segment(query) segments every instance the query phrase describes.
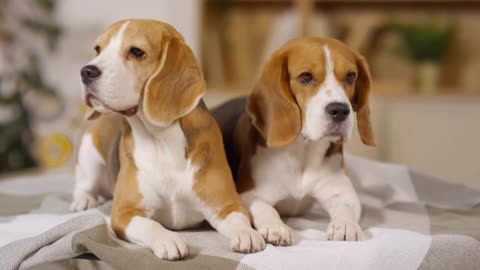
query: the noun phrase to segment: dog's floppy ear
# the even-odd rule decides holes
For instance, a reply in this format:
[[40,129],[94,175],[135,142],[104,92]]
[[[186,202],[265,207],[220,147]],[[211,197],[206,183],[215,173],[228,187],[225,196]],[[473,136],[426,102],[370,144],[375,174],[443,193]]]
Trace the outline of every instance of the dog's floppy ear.
[[357,117],[357,123],[359,134],[363,143],[370,146],[374,146],[376,145],[371,122],[370,115],[369,100],[371,89],[371,78],[368,66],[363,56],[356,54],[357,61],[358,77],[356,82],[355,91],[352,103],[353,108],[356,113]]
[[294,98],[290,87],[288,70],[287,65],[287,57],[281,53],[273,54],[271,59],[265,65],[259,79],[257,81],[251,94],[248,99],[247,110],[253,124],[262,136],[267,147],[280,147],[291,143],[296,137],[300,131],[301,127],[301,117],[300,110]]
[[199,66],[191,50],[181,37],[177,36],[165,37],[162,43],[162,51],[157,68],[146,83],[143,95],[143,107],[146,118],[153,124],[159,126],[165,126],[169,125],[177,119],[185,115],[193,109],[198,103],[205,91],[205,83]]

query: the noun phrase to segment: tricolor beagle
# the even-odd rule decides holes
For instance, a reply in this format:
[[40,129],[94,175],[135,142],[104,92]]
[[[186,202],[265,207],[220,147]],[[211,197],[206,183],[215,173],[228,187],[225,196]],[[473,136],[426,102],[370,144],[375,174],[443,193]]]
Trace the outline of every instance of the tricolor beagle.
[[233,141],[236,156],[231,159],[238,161],[236,172],[237,190],[241,193],[241,197],[252,217],[254,226],[267,242],[277,245],[292,245],[292,233],[290,228],[282,222],[279,215],[295,215],[303,212],[316,203],[320,203],[329,214],[331,221],[327,229],[328,240],[361,240],[362,231],[358,224],[362,207],[352,184],[344,170],[342,144],[349,139],[354,121],[352,112],[356,112],[358,129],[364,144],[375,145],[369,113],[370,74],[364,58],[337,40],[317,38],[298,38],[288,42],[274,54],[266,64],[247,101],[246,111],[239,119],[235,129]]
[[71,208],[78,211],[97,206],[101,197],[113,197],[111,217],[111,226],[118,237],[152,249],[155,254],[162,259],[175,260],[185,257],[188,253],[187,243],[178,233],[171,231],[196,226],[205,219],[222,234],[231,239],[232,249],[239,252],[255,252],[264,249],[265,243],[261,235],[252,228],[248,214],[236,192],[232,176],[226,159],[220,130],[201,100],[205,90],[205,84],[199,67],[191,51],[179,33],[171,25],[151,20],[124,20],[111,25],[96,41],[95,48],[97,55],[81,72],[86,102],[92,109],[89,119],[98,118],[83,136],[79,151],[73,202]]

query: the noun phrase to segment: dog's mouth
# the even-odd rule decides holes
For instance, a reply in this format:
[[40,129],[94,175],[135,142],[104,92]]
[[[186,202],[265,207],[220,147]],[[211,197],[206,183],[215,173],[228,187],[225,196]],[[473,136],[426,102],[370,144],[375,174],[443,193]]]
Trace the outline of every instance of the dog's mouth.
[[86,105],[92,108],[100,113],[113,112],[115,112],[129,117],[133,116],[137,113],[138,109],[138,105],[133,106],[126,109],[121,110],[115,109],[111,107],[94,95],[90,93],[88,93],[85,97],[85,101]]
[[338,124],[334,124],[330,126],[329,131],[326,133],[325,137],[327,137],[331,140],[336,143],[343,143],[344,140],[346,136],[345,135],[345,129],[342,124],[342,123]]
[[339,131],[335,131],[333,132],[332,132],[327,135],[333,142],[338,143],[343,143],[345,137],[343,133]]
[[324,140],[326,139],[335,143],[343,143],[346,139],[347,137],[345,129],[341,123],[339,124],[332,124],[328,126],[327,132],[326,132],[318,138],[312,138],[307,134],[302,133],[301,138],[305,143],[309,143],[315,141],[319,141]]

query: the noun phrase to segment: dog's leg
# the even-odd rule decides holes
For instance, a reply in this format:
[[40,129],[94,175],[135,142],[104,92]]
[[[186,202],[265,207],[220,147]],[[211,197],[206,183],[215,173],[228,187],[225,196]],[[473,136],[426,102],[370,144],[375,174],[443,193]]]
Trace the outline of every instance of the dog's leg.
[[117,236],[120,238],[138,245],[150,248],[158,258],[168,260],[178,260],[187,256],[189,252],[187,243],[185,240],[179,233],[171,231],[165,228],[159,223],[151,219],[144,217],[142,213],[139,209],[123,208],[114,208],[112,210],[112,227]]
[[92,137],[88,132],[82,138],[78,155],[78,162],[75,171],[75,185],[73,195],[73,200],[70,209],[73,211],[80,211],[96,207],[101,203],[100,191],[101,181],[105,181],[105,162],[95,146]]
[[247,193],[242,194],[242,198],[253,219],[253,223],[258,232],[262,235],[266,242],[277,245],[287,246],[293,244],[293,233],[290,227],[283,223],[278,213],[272,205],[257,197],[252,194],[247,192]]
[[314,197],[319,201],[330,216],[331,221],[327,229],[327,235],[329,240],[351,241],[357,241],[363,239],[363,233],[358,223],[360,218],[361,210],[361,204],[349,178],[345,175],[343,171],[340,171],[335,174],[327,178],[322,180],[313,192]]

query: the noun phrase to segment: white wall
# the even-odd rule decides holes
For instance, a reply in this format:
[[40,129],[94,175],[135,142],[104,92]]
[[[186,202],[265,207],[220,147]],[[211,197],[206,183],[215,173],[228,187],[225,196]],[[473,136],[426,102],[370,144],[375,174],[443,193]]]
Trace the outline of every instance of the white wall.
[[362,144],[357,134],[347,146],[347,152],[375,159],[404,164],[412,168],[430,173],[434,175],[441,176],[453,182],[461,182],[480,188],[480,145],[478,141],[480,136],[480,99],[476,98],[432,97],[409,97],[399,98],[374,98],[372,115],[377,143],[377,147],[367,147]]
[[201,1],[195,0],[143,0],[129,1],[107,0],[60,0],[58,4],[57,17],[65,32],[62,38],[57,51],[52,55],[45,56],[44,66],[47,78],[56,86],[63,96],[70,100],[74,100],[81,97],[79,72],[81,67],[87,63],[93,55],[93,43],[95,39],[107,26],[120,19],[133,18],[144,18],[161,20],[170,23],[182,34],[197,56],[200,49],[199,35],[200,27]]

